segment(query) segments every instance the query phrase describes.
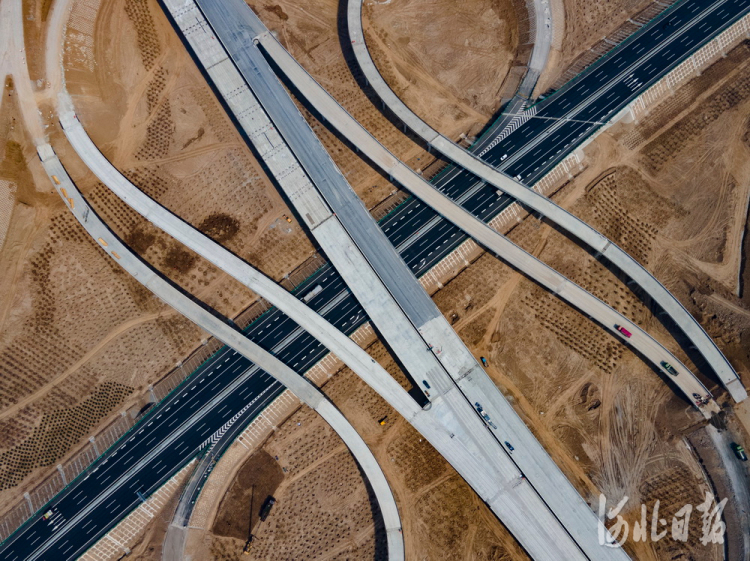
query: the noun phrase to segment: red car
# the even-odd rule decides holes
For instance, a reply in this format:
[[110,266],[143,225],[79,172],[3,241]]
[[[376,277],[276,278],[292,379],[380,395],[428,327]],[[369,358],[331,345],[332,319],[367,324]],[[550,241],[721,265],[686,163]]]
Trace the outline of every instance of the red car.
[[630,338],[633,334],[623,327],[619,325],[615,325],[615,327],[621,334],[627,338]]

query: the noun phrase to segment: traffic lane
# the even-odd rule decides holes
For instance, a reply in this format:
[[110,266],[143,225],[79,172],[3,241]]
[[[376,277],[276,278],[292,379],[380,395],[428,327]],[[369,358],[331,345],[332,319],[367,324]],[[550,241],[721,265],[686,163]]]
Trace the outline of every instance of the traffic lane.
[[[158,426],[152,429],[153,419],[163,411],[169,411],[171,404],[174,400],[175,396],[171,396],[148,417],[149,421],[141,425],[139,430],[131,433],[129,437],[120,441],[109,453],[99,460],[92,469],[98,471],[101,466],[115,465],[119,462],[128,463],[130,459],[128,455],[136,455],[144,453],[148,447],[154,431],[158,429]],[[102,472],[94,479],[90,479],[90,473],[82,478],[78,479],[60,495],[59,501],[64,499],[67,495],[75,494],[75,501],[79,503],[81,495],[78,490],[85,480],[88,487],[101,478]],[[203,370],[203,376],[212,372]]]
[[[564,98],[570,95],[575,99],[579,99],[586,95],[591,88],[595,88],[598,83],[607,82],[620,71],[621,66],[632,63],[644,56],[648,56],[655,46],[667,40],[674,35],[682,33],[682,27],[702,11],[707,10],[711,11],[712,6],[718,6],[720,2],[701,2],[696,0],[683,3],[672,9],[666,19],[656,22],[619,47],[568,86],[562,89],[543,101],[540,105],[540,112],[555,117],[562,117],[562,113],[556,111]],[[699,30],[705,36],[711,33],[712,28],[708,26]]]
[[[400,255],[406,260],[412,245],[424,237],[434,241],[434,238],[430,237],[431,231],[441,223],[446,222],[438,213],[420,202],[420,206],[415,206],[404,212],[400,218],[403,222],[394,222],[385,228],[385,233]],[[488,193],[497,191],[493,189],[487,189],[485,183],[481,181],[476,181],[466,189],[462,189],[460,194],[457,198],[448,197],[458,204],[471,212],[483,205],[483,199],[489,198]],[[406,229],[408,225],[411,233]],[[431,249],[436,249],[439,244]],[[482,200],[477,199],[478,195]]]
[[[560,96],[555,95],[544,101],[538,114],[539,118],[526,129],[525,136],[529,135],[528,131],[533,130],[537,143],[545,130],[554,127],[557,121],[553,120],[546,121],[540,117],[562,118],[566,116],[572,118],[573,112],[569,108],[571,97],[585,98],[592,97],[589,92],[592,88],[601,95],[609,88],[627,82],[626,103],[618,104],[596,114],[579,117],[596,121],[606,117],[618,110],[647,87],[668,68],[675,65],[683,52],[705,40],[707,34],[712,34],[747,8],[747,0],[731,0],[731,10],[727,10],[728,1],[716,2],[710,9],[697,15],[691,14],[685,18],[684,26],[670,26],[674,31],[668,34],[672,42],[659,46],[660,52],[655,54],[652,49],[642,55],[637,43],[641,38],[620,48],[616,55],[604,61],[598,69],[584,76]],[[515,148],[517,142],[512,135],[492,151],[496,154],[499,146]],[[645,69],[643,79],[634,81],[626,74],[638,72],[640,67]],[[721,18],[712,19],[712,14],[727,9]],[[656,33],[656,38],[667,42],[667,36],[662,38],[663,33]],[[536,142],[524,142],[523,146],[527,148]],[[506,168],[513,164],[513,157],[505,164]],[[590,107],[597,108],[597,104],[587,100]],[[624,66],[629,70],[623,71]]]
[[[88,491],[98,482],[106,483],[109,477],[108,472],[111,468],[119,466],[119,461],[126,465],[131,461],[133,456],[138,457],[152,448],[155,441],[160,439],[162,435],[158,434],[159,429],[170,428],[174,425],[175,412],[169,413],[161,423],[162,414],[168,413],[179,399],[184,399],[190,391],[196,388],[209,388],[208,384],[204,385],[206,378],[195,377],[192,389],[188,386],[181,391],[176,392],[146,419],[128,438],[124,439],[109,453],[100,460],[83,479],[79,479],[61,495],[60,501],[64,500],[66,496],[73,495],[73,500],[80,505],[82,495],[75,489],[85,481]],[[237,370],[235,361],[228,364],[224,361],[215,368],[203,372],[208,378],[223,370],[225,374],[230,375]],[[202,398],[199,393],[196,397],[195,393],[186,403],[189,407],[191,399]],[[229,353],[220,353],[220,357],[228,359]],[[94,473],[98,474],[92,477]]]
[[486,210],[484,209],[479,209],[482,210]]
[[[639,59],[647,60],[653,55],[650,51],[644,56],[632,52],[633,46],[637,49],[639,39],[632,44],[625,45],[618,50],[617,54],[606,61],[595,71],[583,77],[560,96],[554,96],[545,101],[542,108],[539,112],[539,116],[564,117],[569,111],[568,106],[570,102],[568,98],[572,97],[582,99],[589,94],[590,89],[600,89],[602,82],[606,85],[622,70],[622,66],[632,63]],[[537,119],[527,130],[536,129],[534,136],[538,136],[540,131],[553,126],[554,120],[546,123],[541,119]],[[674,34],[681,32],[681,28],[674,27]],[[661,70],[664,66],[663,62],[657,67]],[[656,72],[656,67],[651,67],[652,72]],[[510,135],[509,139],[514,136]]]
[[[638,35],[634,41],[620,48],[615,55],[619,58],[608,68],[599,68],[578,81],[566,92],[566,96],[554,96],[545,101],[545,105],[541,116],[555,116],[556,100],[566,110],[570,103],[568,94],[585,95],[594,86],[586,80],[599,83],[607,81],[608,73],[618,72],[627,64],[639,59],[647,47],[643,44],[677,33],[682,22],[690,21],[702,7],[698,4],[692,4],[691,12],[685,11],[667,19],[672,22],[666,33],[662,30],[651,30],[651,36],[645,40]],[[542,119],[532,119],[486,155],[493,164],[498,162],[504,153],[513,152],[516,142],[514,135],[525,137],[518,145],[527,144],[528,137],[537,137],[544,134],[545,129],[549,128],[555,122]],[[572,144],[585,135],[580,126],[576,126],[574,132],[568,131],[563,134],[569,142],[561,143],[554,139],[555,148],[546,150],[547,160],[557,156]],[[646,62],[642,80],[633,81],[626,76],[625,81],[630,91],[628,97],[642,85],[638,83],[654,77],[661,72],[662,67]],[[536,179],[546,172],[545,166],[525,161],[526,166],[508,175],[528,174],[536,169],[536,173],[528,179]],[[468,178],[461,176],[460,170],[452,169],[446,175],[465,185]],[[717,26],[708,26],[704,20],[693,30],[702,34],[710,33]],[[690,40],[680,39],[680,47],[686,49],[700,40],[692,35]],[[615,109],[615,102],[609,102],[605,112],[611,114]],[[456,187],[446,187],[446,191],[455,191]],[[725,19],[729,19],[731,13],[725,12]],[[736,0],[735,4],[741,4],[741,0]]]
[[[275,386],[266,395],[256,408],[251,409],[242,414],[223,436],[210,450],[210,458],[219,458],[223,453],[247,427],[250,422],[272,401],[285,391],[285,387],[269,376],[270,380],[265,380]],[[207,457],[201,460],[190,480],[198,484],[186,486],[185,491],[190,492],[190,496],[181,498],[181,502],[188,505],[183,515],[185,521],[189,520],[196,501],[206,479],[213,469],[214,462],[206,462]]]
[[[144,468],[138,478],[123,486],[107,501],[103,503],[89,515],[87,521],[81,521],[81,527],[88,526],[89,538],[80,540],[77,550],[71,550],[71,543],[60,542],[50,551],[56,559],[74,558],[85,550],[94,541],[100,537],[94,530],[97,521],[102,521],[98,534],[106,532],[109,525],[105,522],[115,517],[120,517],[139,505],[140,501],[136,493],[140,490],[145,495],[159,487],[169,479],[187,459],[175,459],[173,454],[166,452],[156,458],[148,468]],[[238,393],[232,395],[229,400],[222,402],[231,412],[243,407],[246,401],[253,398],[258,394],[251,394],[247,399],[242,399]],[[185,448],[196,450],[201,444],[203,439],[195,433],[188,432],[181,442]],[[264,408],[267,402],[265,399],[258,402],[252,413],[253,417]],[[217,415],[213,428],[219,429],[225,421],[221,415]],[[172,470],[167,469],[172,461],[177,465]],[[256,391],[264,386],[255,385]],[[194,452],[187,457],[193,457]],[[265,391],[269,391],[267,385]]]
[[[366,320],[363,319],[359,321],[363,314],[354,311],[354,314],[348,316],[342,315],[339,321],[345,329],[348,323],[362,323]],[[267,321],[268,323],[275,324],[273,331],[286,331],[286,325],[282,327],[281,322],[285,321],[280,317],[284,315],[277,311],[276,317],[269,317]],[[230,359],[228,358],[235,354],[231,351],[223,351],[220,355],[219,360],[223,359],[225,361]],[[149,435],[143,435],[144,437],[142,441],[144,444],[153,445],[154,439],[152,438],[144,438]],[[310,365],[318,360],[310,356],[306,362]],[[175,447],[176,450],[181,451],[185,451],[183,444]],[[349,307],[344,306],[344,312],[352,310],[354,307],[350,305]],[[214,372],[209,370],[205,373],[209,378]],[[220,384],[215,383],[210,386],[215,390]],[[257,328],[260,332],[260,327],[263,323],[263,321],[257,323]],[[170,405],[164,404],[164,409],[168,410]],[[202,383],[205,379],[198,380],[196,379],[197,382]],[[291,353],[287,356],[293,357],[295,353]],[[199,435],[202,436],[207,431],[205,430]],[[321,354],[326,352],[323,348]],[[129,461],[126,457],[125,462]],[[223,366],[220,363],[218,367]],[[290,321],[287,317],[287,321]],[[175,397],[174,399],[179,399]]]
[[[98,496],[107,486],[117,471],[127,471],[134,458],[139,458],[147,454],[152,448],[155,440],[162,441],[167,434],[181,430],[169,428],[176,423],[168,422],[171,417],[181,421],[189,414],[187,408],[175,408],[162,422],[155,422],[155,415],[138,430],[128,438],[123,440],[116,451],[112,455],[108,455],[96,464],[83,478],[79,478],[54,505],[66,519],[85,506],[85,502],[78,492],[82,486],[86,496]],[[186,404],[195,399],[205,399],[203,394],[208,386],[201,384],[185,391],[178,392],[173,404],[180,399],[184,399]],[[44,527],[44,521],[40,515],[32,526],[32,530],[43,536],[57,526]],[[3,558],[12,558],[14,550],[25,541],[16,539],[22,534],[16,534],[10,548],[5,547]],[[174,450],[167,448],[164,453],[174,455]],[[228,367],[223,371],[230,375],[232,369]]]
[[[126,497],[136,496],[139,489],[146,495],[169,478],[180,466],[194,454],[187,451],[201,443],[207,431],[182,433],[177,445],[190,455],[186,458],[176,457],[173,450],[165,449],[161,455],[157,455],[145,469],[139,471],[135,478],[129,478],[129,482],[122,485],[119,489],[120,497],[124,493]],[[211,425],[210,430],[214,431],[225,422],[227,415],[220,413],[225,410],[226,400],[216,404],[201,420]],[[108,502],[102,501],[100,507],[105,508],[112,513],[117,512],[122,502],[116,493]],[[238,392],[229,397],[239,402],[241,390],[251,384],[256,391],[264,387],[251,377],[238,387]],[[229,403],[233,408],[229,410],[230,414],[241,403]],[[166,469],[174,461],[178,466],[171,470]],[[258,412],[262,408],[262,404],[258,403],[255,408]],[[163,473],[161,480],[152,480]],[[98,520],[96,511],[92,516],[94,520]],[[91,531],[91,536],[95,539],[96,534]],[[68,546],[60,546],[59,550],[63,550]],[[59,540],[57,544],[62,544],[64,540]],[[106,520],[112,520],[110,515]],[[246,400],[240,401],[243,405]],[[87,524],[83,520],[81,524]]]

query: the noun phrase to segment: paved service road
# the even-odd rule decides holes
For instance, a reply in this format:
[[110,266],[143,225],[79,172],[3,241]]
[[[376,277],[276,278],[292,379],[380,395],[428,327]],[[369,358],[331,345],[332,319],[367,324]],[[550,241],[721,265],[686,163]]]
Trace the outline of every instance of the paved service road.
[[[361,0],[350,0],[348,11],[349,32],[355,56],[369,82],[392,111],[428,143],[459,165],[440,177],[445,194],[456,200],[473,190],[471,197],[490,197],[486,189],[493,186],[540,213],[598,252],[632,279],[670,316],[705,359],[737,402],[748,396],[734,369],[700,325],[685,309],[650,273],[627,254],[601,234],[552,202],[522,184],[533,184],[599,127],[692,51],[750,9],[750,0],[686,0],[649,25],[570,84],[534,108],[534,116],[498,143],[484,137],[469,151],[462,149],[424,123],[393,93],[378,72],[364,43],[361,25]],[[510,196],[502,204],[510,204]]]

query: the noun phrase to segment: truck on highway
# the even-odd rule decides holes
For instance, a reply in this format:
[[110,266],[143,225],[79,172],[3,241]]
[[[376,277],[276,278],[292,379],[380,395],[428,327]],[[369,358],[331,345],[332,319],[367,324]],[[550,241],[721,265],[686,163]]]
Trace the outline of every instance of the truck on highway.
[[748,460],[748,458],[744,449],[740,444],[734,443],[731,443],[731,447],[734,453],[737,458],[744,462]]
[[309,303],[313,298],[322,292],[322,287],[319,283],[309,292],[304,296],[303,295],[302,299],[305,303]]
[[497,431],[497,426],[492,422],[490,417],[483,409],[479,402],[475,402],[475,407],[477,411],[485,422],[488,425]]

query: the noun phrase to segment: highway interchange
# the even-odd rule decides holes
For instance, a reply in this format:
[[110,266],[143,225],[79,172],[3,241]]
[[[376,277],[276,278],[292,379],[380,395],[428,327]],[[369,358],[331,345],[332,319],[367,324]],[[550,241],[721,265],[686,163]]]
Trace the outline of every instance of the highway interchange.
[[[267,143],[258,133],[269,125],[260,118],[251,121],[244,116],[259,103],[272,119],[274,127],[293,151],[336,214],[324,222],[325,227],[341,220],[347,231],[329,236],[320,234],[321,226],[309,216],[323,216],[319,205],[309,200],[311,189],[283,185],[289,168],[285,166],[277,179],[331,260],[354,293],[387,346],[418,386],[430,388],[432,411],[444,427],[467,444],[475,440],[479,449],[470,456],[451,460],[451,464],[483,498],[532,556],[541,558],[570,547],[570,537],[588,557],[622,559],[621,552],[603,548],[590,530],[598,524],[595,516],[489,378],[406,267],[339,172],[251,39],[256,33],[269,38],[264,25],[241,0],[218,3],[197,1],[202,11],[168,0],[164,1],[209,77],[264,160]],[[501,480],[517,481],[523,473],[522,487],[532,485],[539,497],[526,496],[518,507],[532,513],[536,527],[529,526],[529,519],[519,520]],[[218,56],[199,29],[205,29],[204,14],[234,64],[217,63]],[[483,483],[473,475],[478,468],[491,473],[496,468],[501,474],[487,494],[482,491]],[[367,254],[367,262],[353,266],[350,250],[342,260],[340,247],[355,244]],[[361,285],[371,266],[382,283],[372,282],[363,290]],[[476,409],[484,409],[494,421],[489,432]],[[258,101],[247,91],[237,93],[242,77],[236,74],[239,69]],[[503,443],[509,437],[515,441],[518,452],[511,457]],[[374,295],[384,283],[389,291],[376,299]],[[408,316],[392,305],[389,299],[398,303]],[[568,558],[581,555],[569,548]],[[502,502],[491,499],[504,493]],[[427,349],[441,349],[437,354]],[[410,323],[419,329],[415,334]]]
[[[506,238],[447,197],[387,150],[309,75],[252,13],[245,10],[257,35],[256,42],[275,63],[279,72],[283,74],[301,97],[305,98],[322,119],[349,141],[375,166],[445,219],[458,227],[486,249],[609,330],[619,339],[625,339],[615,326],[619,325],[630,331],[626,342],[639,352],[658,371],[662,370],[661,362],[666,360],[675,367],[674,381],[689,401],[695,402],[695,395],[706,396],[710,401],[700,408],[707,418],[718,411],[718,405],[710,400],[708,391],[692,372],[665,348],[639,327],[600,300]],[[507,415],[490,404],[487,411],[495,418]],[[509,431],[521,440],[523,429]],[[559,489],[562,483],[558,482],[553,487]],[[523,442],[523,449],[527,449],[527,442]],[[527,470],[521,462],[520,469]],[[522,185],[518,187],[528,192]],[[358,55],[363,52],[357,48]]]
[[[237,426],[250,421],[282,388],[263,372],[250,373],[250,363],[226,347],[202,366],[190,380],[150,412],[148,417],[102,458],[86,477],[78,480],[53,501],[57,513],[53,525],[37,516],[23,532],[24,540],[17,540],[18,533],[2,545],[1,559],[25,559],[40,541],[58,526],[75,517],[80,530],[48,552],[42,558],[59,559],[75,558],[116,520],[139,503],[138,492],[148,495],[197,453],[202,444],[238,411],[245,410]],[[482,156],[495,165],[503,158],[501,169],[531,185],[610,116],[702,42],[747,10],[748,1],[710,3],[717,16],[692,29],[687,39],[668,44],[666,40],[708,2],[685,2],[670,12],[666,28],[661,21],[610,55],[605,64],[597,65],[572,84],[540,104],[536,115],[556,118],[574,115],[579,122],[533,118]],[[467,237],[416,200],[411,198],[379,223],[415,275],[423,274]],[[248,336],[262,347],[274,351],[281,360],[302,374],[328,351],[281,312],[273,308],[247,330]],[[303,297],[318,285],[323,289],[308,304],[346,333],[351,333],[368,319],[335,271],[327,264],[297,289],[296,296]],[[507,197],[502,197],[469,174],[452,168],[441,175],[435,184],[475,214],[488,221],[512,201]],[[80,513],[78,504],[98,495],[120,472],[130,474],[125,486]],[[600,91],[596,85],[612,73],[623,73],[622,68],[629,71],[617,85]],[[472,149],[482,152],[493,140],[484,136]],[[576,100],[592,97],[597,101],[582,107]],[[134,471],[147,457],[151,468]],[[660,48],[660,56],[652,59],[646,55]],[[252,407],[244,409],[250,400],[255,400]]]
[[[536,191],[537,186],[530,190],[520,180],[521,174],[514,179],[453,142],[433,129],[403,103],[381,76],[369,53],[364,37],[361,18],[362,0],[350,0],[348,8],[348,25],[352,48],[356,59],[366,78],[388,109],[409,128],[431,146],[466,170],[545,218],[567,234],[581,243],[604,262],[610,264],[628,278],[627,282],[643,292],[659,309],[659,315],[666,315],[671,323],[682,331],[681,343],[688,352],[696,351],[702,356],[701,365],[710,368],[736,402],[740,402],[747,398],[747,392],[736,371],[698,322],[672,294],[639,262],[594,228]],[[701,27],[704,21],[712,21],[712,13],[722,13],[725,8],[722,1],[693,11],[698,13],[682,24],[678,31],[668,37],[665,44],[674,44],[681,36]],[[671,14],[651,24],[666,29],[677,24]],[[628,81],[631,77],[616,71],[610,73],[610,86],[623,80]],[[603,62],[602,66],[612,65],[617,69],[625,65],[623,61],[610,58]],[[487,144],[490,149],[509,136],[510,129],[499,134],[498,140]],[[737,33],[748,21],[743,17],[733,32],[735,40],[739,40],[742,35]],[[537,108],[533,106],[526,116],[536,119]],[[606,82],[600,85],[599,91],[605,90],[608,86]],[[696,70],[696,60],[691,60],[691,68]],[[269,43],[265,36],[259,36],[259,40]],[[579,103],[579,108],[588,104],[585,100]],[[662,47],[662,43],[657,43],[657,51]],[[506,159],[507,153],[501,156],[501,161]],[[651,58],[645,55],[640,60]],[[593,103],[599,99],[594,96]]]
[[[66,499],[53,509],[49,520],[41,518],[23,531],[25,539],[16,540],[17,548],[38,546],[38,550],[21,552],[22,558],[48,557],[59,558],[80,550],[90,536],[96,535],[109,518],[96,516],[101,505],[112,515],[131,508],[164,482],[160,478],[167,468],[164,455],[181,457],[186,454],[191,457],[246,420],[245,414],[254,415],[273,400],[280,387],[278,383],[269,383],[269,376],[255,367],[248,368],[248,360],[253,360],[289,387],[302,401],[321,415],[349,446],[373,487],[388,527],[389,559],[396,561],[403,558],[403,547],[396,505],[380,467],[362,439],[340,413],[315,387],[270,353],[264,351],[212,310],[207,310],[154,271],[112,234],[78,192],[51,148],[45,144],[38,150],[45,169],[75,216],[98,244],[129,273],[162,300],[221,340],[225,341],[238,352],[229,354],[226,348],[219,352],[214,367],[202,368],[199,376],[167,397],[168,406],[161,407],[121,440],[108,455],[108,460],[97,465],[90,476],[95,483],[92,495],[85,478],[79,478],[67,491]],[[172,429],[166,434],[153,434],[157,427]],[[192,435],[192,439],[180,439],[184,429]],[[85,526],[86,532],[76,531],[78,525]]]

